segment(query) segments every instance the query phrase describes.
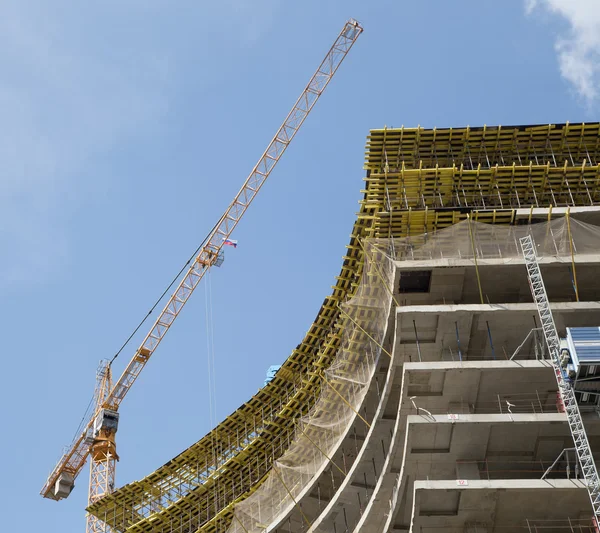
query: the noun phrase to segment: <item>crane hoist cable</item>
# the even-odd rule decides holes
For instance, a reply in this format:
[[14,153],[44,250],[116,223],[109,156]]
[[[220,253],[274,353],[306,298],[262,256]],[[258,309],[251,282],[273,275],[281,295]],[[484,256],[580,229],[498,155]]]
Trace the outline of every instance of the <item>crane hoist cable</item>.
[[213,289],[211,275],[209,271],[208,276],[209,295],[210,313],[210,321],[211,329],[210,333],[211,337],[211,353],[212,373],[213,395],[213,412],[214,416],[213,425],[211,428],[216,427],[218,419],[217,416],[217,387],[216,374],[215,351],[214,321],[213,294]]
[[212,390],[212,374],[211,351],[210,326],[209,309],[209,293],[208,282],[210,275],[208,273],[205,285],[205,317],[206,339],[207,369],[208,390],[209,410],[209,429],[212,430],[213,426],[213,408],[212,401],[213,397]]
[[[206,324],[207,354],[208,379],[209,411],[210,429],[212,458],[213,464],[218,465],[216,449],[215,434],[213,430],[217,424],[217,404],[216,381],[215,356],[214,343],[214,321],[212,291],[212,281],[211,272],[208,271],[205,286],[205,302]],[[215,501],[215,505],[217,505],[216,498],[219,493],[220,476],[217,476],[215,484],[216,484],[214,493]]]
[[216,383],[215,355],[214,342],[214,320],[212,294],[212,283],[211,274],[209,271],[205,285],[205,304],[206,326],[207,359],[208,381],[209,405],[209,417],[211,430],[215,427],[217,422]]

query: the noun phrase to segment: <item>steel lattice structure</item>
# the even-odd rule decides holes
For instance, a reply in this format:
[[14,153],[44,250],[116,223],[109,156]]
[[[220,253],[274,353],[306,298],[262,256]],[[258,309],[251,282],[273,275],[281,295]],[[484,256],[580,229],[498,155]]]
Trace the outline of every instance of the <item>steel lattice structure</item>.
[[[80,434],[61,458],[43,486],[41,493],[44,497],[57,500],[67,496],[69,491],[55,489],[66,474],[71,488],[75,479],[83,467],[89,454],[92,458],[89,497],[90,505],[103,496],[111,492],[114,487],[116,458],[115,441],[116,425],[109,431],[95,428],[95,423],[107,412],[118,421],[117,411],[122,401],[207,271],[221,262],[221,250],[229,238],[312,109],[363,30],[358,22],[351,18],[344,26],[305,88],[230,205],[202,244],[199,253],[181,280],[160,314],[114,386],[107,386],[110,381],[110,365],[102,379],[104,387],[97,396],[96,409]],[[94,516],[88,518],[88,532],[105,531]]]
[[[90,448],[90,471],[88,501],[88,505],[92,505],[103,497],[113,492],[115,486],[116,464],[118,459],[114,437],[114,433],[100,430]],[[95,393],[94,412],[99,412],[105,403],[109,393],[113,386],[111,368],[108,361],[102,361],[97,372],[97,380]],[[88,512],[86,523],[86,533],[110,533],[110,528],[101,520]]]
[[340,333],[347,322],[339,312],[339,305],[353,295],[362,272],[364,257],[361,241],[370,237],[402,237],[433,232],[464,220],[471,213],[473,221],[513,224],[526,208],[529,220],[534,219],[537,207],[590,206],[600,203],[600,126],[596,123],[534,126],[435,129],[411,128],[373,130],[368,138],[366,164],[367,173],[364,197],[332,296],[327,297],[307,335],[271,382],[206,436],[143,480],[128,485],[90,507],[92,513],[104,519],[120,531],[137,532],[169,531],[169,527],[182,527],[183,518],[194,514],[202,531],[216,531],[231,521],[234,503],[253,493],[270,470],[272,461],[283,454],[296,430],[295,421],[309,410],[321,384],[319,373],[329,365],[339,345]]
[[520,239],[522,249],[525,260],[531,290],[538,312],[545,339],[551,356],[560,393],[566,412],[577,455],[587,483],[587,487],[596,520],[600,520],[600,480],[591,448],[577,402],[574,389],[565,378],[560,362],[560,341],[547,294],[537,257],[534,239],[530,235]]

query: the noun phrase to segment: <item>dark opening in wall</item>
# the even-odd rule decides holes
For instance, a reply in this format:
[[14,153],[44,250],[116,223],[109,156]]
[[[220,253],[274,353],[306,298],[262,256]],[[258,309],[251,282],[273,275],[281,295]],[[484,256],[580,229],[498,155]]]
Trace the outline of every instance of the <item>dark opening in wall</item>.
[[432,272],[430,269],[425,271],[409,271],[401,272],[399,283],[399,293],[425,293],[429,292]]

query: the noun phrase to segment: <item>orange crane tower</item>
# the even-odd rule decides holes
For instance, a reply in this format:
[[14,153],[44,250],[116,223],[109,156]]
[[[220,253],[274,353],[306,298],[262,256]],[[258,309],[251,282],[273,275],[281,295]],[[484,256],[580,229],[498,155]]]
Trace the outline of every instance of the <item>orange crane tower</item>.
[[[117,455],[115,438],[119,416],[118,409],[124,398],[206,272],[213,266],[219,266],[223,261],[223,247],[299,129],[351,48],[364,29],[351,18],[345,25],[307,85],[232,202],[199,248],[199,252],[116,383],[112,383],[111,362],[102,362],[97,374],[94,411],[83,427],[83,431],[76,436],[47,479],[41,491],[43,497],[58,500],[68,497],[74,486],[74,482],[89,456],[91,461],[88,504],[92,503],[114,490]],[[87,521],[87,533],[109,532],[107,525],[90,515]]]

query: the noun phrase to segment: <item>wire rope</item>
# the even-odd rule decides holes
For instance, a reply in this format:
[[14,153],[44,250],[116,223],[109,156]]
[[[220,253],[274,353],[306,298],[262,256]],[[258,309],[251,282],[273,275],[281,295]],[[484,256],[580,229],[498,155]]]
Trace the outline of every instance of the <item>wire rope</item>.
[[[206,326],[207,352],[208,382],[209,406],[209,414],[213,467],[215,472],[218,468],[218,456],[215,441],[215,431],[213,431],[217,424],[216,395],[216,380],[215,361],[214,338],[214,321],[212,297],[212,283],[211,274],[209,270],[205,287],[205,304]],[[216,489],[214,492],[214,504],[216,510],[219,504],[218,500],[219,490],[219,476],[216,479]]]
[[205,310],[206,332],[207,365],[208,383],[209,411],[209,418],[210,430],[212,430],[214,426],[213,413],[213,407],[212,403],[213,399],[212,368],[211,347],[210,324],[210,308],[209,289],[210,273],[205,284]]
[[182,267],[152,306],[145,316],[129,336],[112,358],[109,363],[110,366],[129,343],[163,299],[168,292],[178,280],[183,272],[184,272],[195,259],[201,250],[209,240],[211,236],[224,218],[223,215],[206,236],[200,245],[196,249],[187,261]]
[[89,414],[93,403],[94,403],[95,397],[95,393],[91,398],[86,409],[82,418],[79,424],[71,441],[72,442],[74,442],[79,435],[83,428],[89,418]]
[[208,275],[209,298],[210,320],[211,353],[212,373],[212,391],[213,397],[212,401],[213,409],[213,420],[215,427],[218,421],[217,416],[217,389],[216,372],[215,355],[214,324],[213,301],[213,294],[211,274],[209,270]]

